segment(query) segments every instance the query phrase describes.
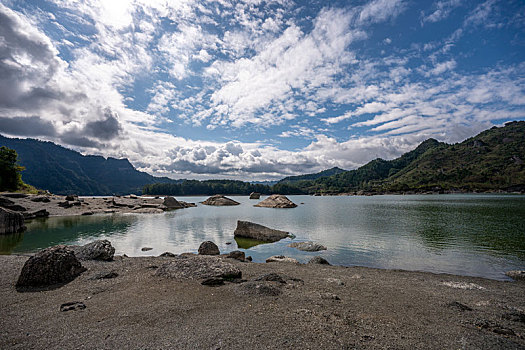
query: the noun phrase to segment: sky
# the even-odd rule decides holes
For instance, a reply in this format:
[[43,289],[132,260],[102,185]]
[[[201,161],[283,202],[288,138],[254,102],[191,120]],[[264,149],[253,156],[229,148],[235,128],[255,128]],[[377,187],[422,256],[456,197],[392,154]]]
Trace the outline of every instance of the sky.
[[126,158],[138,169],[157,176],[194,179],[226,178],[250,181],[278,179],[288,175],[312,173],[336,166],[352,170],[375,158],[394,159],[430,137],[449,143],[459,142],[493,126],[514,120],[525,120],[525,3],[521,0],[447,0],[427,1],[403,0],[338,1],[246,0],[131,0],[0,0],[0,133],[6,136],[47,140],[87,154]]

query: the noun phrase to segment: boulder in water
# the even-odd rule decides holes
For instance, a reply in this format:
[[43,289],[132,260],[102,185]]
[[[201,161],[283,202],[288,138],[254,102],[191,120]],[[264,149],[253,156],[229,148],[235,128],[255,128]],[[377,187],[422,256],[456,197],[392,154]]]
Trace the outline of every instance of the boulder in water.
[[0,234],[9,234],[21,232],[27,228],[24,225],[24,214],[8,209],[0,207]]
[[17,287],[44,287],[69,282],[86,270],[77,259],[73,251],[63,244],[45,249],[30,257],[26,262],[23,267],[17,283]]
[[200,244],[198,251],[199,255],[219,255],[220,253],[219,249],[217,245],[211,241],[206,241]]
[[164,198],[163,205],[167,207],[167,209],[180,209],[185,207],[184,205],[173,197],[169,196],[168,196]]
[[326,247],[320,244],[309,241],[307,242],[293,242],[288,245],[288,247],[295,248],[302,251],[313,252],[314,252],[327,249]]
[[261,194],[256,192],[252,192],[249,197],[249,199],[260,199]]
[[210,197],[206,200],[202,202],[202,204],[216,206],[230,206],[239,205],[240,203],[222,195],[215,195]]
[[265,226],[247,221],[237,220],[237,227],[234,233],[234,237],[241,237],[248,238],[260,241],[269,242],[275,242],[287,237],[290,236],[289,232],[282,231],[269,228]]
[[254,206],[257,207],[278,208],[293,208],[297,207],[297,205],[288,199],[286,196],[282,195],[274,194],[265,199]]

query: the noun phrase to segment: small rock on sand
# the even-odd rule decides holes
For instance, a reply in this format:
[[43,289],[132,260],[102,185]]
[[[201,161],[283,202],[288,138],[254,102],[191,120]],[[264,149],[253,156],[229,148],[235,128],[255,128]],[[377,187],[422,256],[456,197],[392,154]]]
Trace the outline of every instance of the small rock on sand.
[[225,262],[219,258],[211,256],[179,256],[172,259],[168,262],[160,266],[155,273],[156,276],[168,278],[181,279],[191,279],[195,280],[213,278],[233,279],[242,277],[242,272],[236,267],[233,264]]
[[327,260],[320,256],[315,256],[307,263],[310,264],[316,264],[331,265]]
[[67,302],[69,303],[65,303],[60,306],[60,310],[61,312],[65,312],[75,310],[82,310],[86,309],[86,305],[82,302]]
[[289,263],[299,264],[298,260],[294,259],[295,258],[286,257],[282,255],[275,255],[277,256],[272,256],[266,259],[266,263],[276,262],[280,262]]
[[525,270],[515,270],[506,272],[506,273],[507,276],[513,278],[511,279],[525,281]]
[[256,281],[257,282],[252,281],[240,284],[239,284],[236,290],[237,294],[243,295],[258,296],[277,296],[281,294],[281,290],[277,287],[268,282]]

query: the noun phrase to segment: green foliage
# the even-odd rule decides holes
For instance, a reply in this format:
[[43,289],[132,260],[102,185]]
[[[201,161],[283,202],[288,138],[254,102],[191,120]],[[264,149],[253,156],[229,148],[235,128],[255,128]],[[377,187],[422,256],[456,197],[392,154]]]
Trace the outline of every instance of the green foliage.
[[0,149],[0,191],[15,191],[21,189],[24,185],[22,181],[20,172],[25,169],[17,164],[17,158],[18,156],[15,150],[2,146]]
[[320,173],[292,176],[286,177],[279,181],[279,183],[286,183],[291,184],[306,180],[313,180],[324,177],[329,177],[333,175],[345,172],[346,171],[337,167],[333,168],[329,169],[319,172]]

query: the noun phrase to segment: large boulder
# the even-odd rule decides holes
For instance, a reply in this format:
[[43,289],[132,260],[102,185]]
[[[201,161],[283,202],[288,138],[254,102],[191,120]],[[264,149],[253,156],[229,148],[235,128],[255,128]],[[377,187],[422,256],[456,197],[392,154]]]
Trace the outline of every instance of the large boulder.
[[9,234],[21,232],[27,228],[24,225],[24,216],[22,213],[18,212],[8,209],[0,207],[0,234]]
[[202,242],[198,249],[198,254],[201,255],[219,255],[220,253],[219,249],[217,245],[211,241],[204,241],[206,242]]
[[255,205],[253,206],[258,207],[279,208],[292,208],[297,207],[297,205],[288,199],[286,196],[282,195],[274,194],[276,195],[272,195]]
[[256,192],[252,192],[249,197],[249,199],[260,199],[261,194]]
[[70,246],[69,248],[74,252],[78,259],[83,260],[97,260],[110,261],[114,258],[115,249],[108,240],[98,240],[87,244],[83,246]]
[[45,249],[30,257],[26,262],[23,267],[16,285],[18,287],[44,287],[69,282],[86,270],[77,259],[73,251],[64,245],[60,245]]
[[233,279],[242,277],[242,272],[232,264],[228,263],[217,257],[207,256],[199,256],[195,255],[191,256],[185,255],[181,255],[170,259],[169,262],[162,265],[158,268],[155,274],[157,276],[178,279],[188,279],[199,280],[213,278]]
[[232,206],[239,205],[240,203],[222,195],[215,195],[210,197],[206,200],[202,202],[202,204],[216,206]]
[[307,242],[293,242],[288,245],[288,247],[295,248],[302,251],[312,252],[316,252],[321,250],[325,250],[328,249],[324,246],[320,244],[309,241]]
[[237,227],[234,232],[234,237],[242,237],[267,242],[275,242],[287,237],[290,236],[289,232],[282,231],[269,228],[265,226],[247,221],[237,220]]
[[184,205],[173,197],[169,196],[168,196],[164,198],[163,205],[167,207],[167,209],[180,209],[185,207]]

